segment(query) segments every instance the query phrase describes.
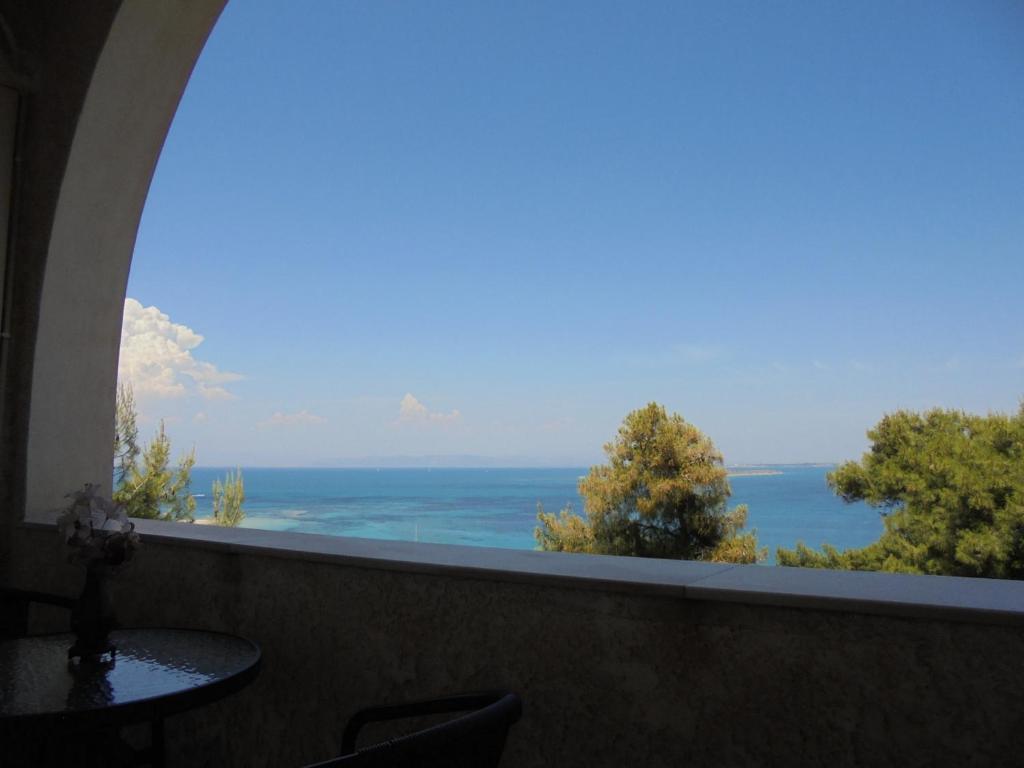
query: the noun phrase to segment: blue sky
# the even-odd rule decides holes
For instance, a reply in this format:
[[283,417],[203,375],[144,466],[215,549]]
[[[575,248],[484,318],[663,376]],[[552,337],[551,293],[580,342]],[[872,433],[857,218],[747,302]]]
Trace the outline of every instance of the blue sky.
[[128,290],[122,377],[134,381],[146,431],[162,416],[177,447],[195,445],[200,465],[320,465],[370,456],[483,455],[525,464],[591,464],[627,412],[655,399],[704,429],[733,464],[853,459],[868,446],[864,433],[888,410],[940,406],[978,411],[1015,409],[1024,389],[1024,6],[1014,2],[808,3],[301,2],[230,1],[193,74],[157,168],[140,229]]

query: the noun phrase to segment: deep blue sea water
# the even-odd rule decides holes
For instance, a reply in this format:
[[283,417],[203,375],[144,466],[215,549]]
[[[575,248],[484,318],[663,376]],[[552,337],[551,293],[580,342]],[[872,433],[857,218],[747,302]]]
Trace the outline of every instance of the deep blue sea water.
[[[570,502],[580,514],[584,507],[575,487],[587,468],[547,469],[243,469],[246,498],[244,527],[274,530],[287,530],[331,535],[525,549],[535,548],[536,503],[541,502],[547,511],[557,511]],[[883,529],[879,513],[864,504],[846,504],[831,493],[824,482],[828,467],[778,466],[779,475],[730,477],[733,493],[730,506],[745,502],[749,507],[748,527],[757,528],[760,543],[769,548],[769,563],[773,562],[777,546],[791,547],[799,540],[816,547],[825,541],[842,548],[863,546],[877,539]],[[226,469],[197,468],[192,471],[192,490],[197,496],[197,517],[212,515],[211,489],[213,480],[226,474]]]

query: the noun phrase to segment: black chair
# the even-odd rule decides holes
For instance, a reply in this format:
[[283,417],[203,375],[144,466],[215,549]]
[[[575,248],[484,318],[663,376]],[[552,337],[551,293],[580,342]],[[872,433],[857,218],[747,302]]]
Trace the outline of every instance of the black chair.
[[72,598],[35,591],[4,587],[0,587],[0,639],[7,639],[26,636],[29,632],[29,623],[30,611],[32,604],[54,606],[69,611],[69,618],[76,601]]
[[[342,738],[342,756],[306,768],[360,767],[419,768],[492,768],[498,765],[509,728],[521,717],[522,705],[519,696],[514,693],[498,691],[466,694],[403,704],[374,707],[359,711],[348,722]],[[467,713],[434,726],[356,750],[356,740],[361,729],[369,723],[453,713]]]

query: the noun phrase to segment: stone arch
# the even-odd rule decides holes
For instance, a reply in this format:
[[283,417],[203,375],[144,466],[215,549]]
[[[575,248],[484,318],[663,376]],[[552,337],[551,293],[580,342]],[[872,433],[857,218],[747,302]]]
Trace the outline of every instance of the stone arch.
[[75,128],[56,203],[46,254],[32,364],[30,409],[27,430],[25,510],[29,516],[59,508],[65,493],[87,482],[110,483],[112,461],[114,401],[123,303],[137,230],[155,166],[180,99],[199,54],[227,0],[161,0],[157,2],[123,2],[118,9],[94,68]]

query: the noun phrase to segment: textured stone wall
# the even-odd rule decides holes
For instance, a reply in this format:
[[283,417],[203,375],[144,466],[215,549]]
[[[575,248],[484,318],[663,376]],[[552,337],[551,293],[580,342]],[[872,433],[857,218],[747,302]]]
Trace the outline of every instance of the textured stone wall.
[[[506,687],[522,693],[526,711],[509,738],[505,766],[591,765],[700,766],[741,765],[1018,765],[1024,743],[1024,638],[1019,628],[744,605],[350,567],[328,563],[151,543],[117,587],[118,612],[124,623],[196,626],[244,634],[260,642],[265,652],[262,675],[251,688],[220,703],[168,720],[169,765],[295,766],[333,755],[347,714],[366,704],[461,690]],[[22,530],[11,582],[72,592],[80,575],[70,568],[49,567],[61,559],[52,533]]]

